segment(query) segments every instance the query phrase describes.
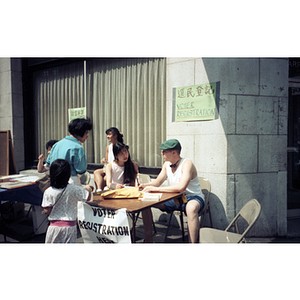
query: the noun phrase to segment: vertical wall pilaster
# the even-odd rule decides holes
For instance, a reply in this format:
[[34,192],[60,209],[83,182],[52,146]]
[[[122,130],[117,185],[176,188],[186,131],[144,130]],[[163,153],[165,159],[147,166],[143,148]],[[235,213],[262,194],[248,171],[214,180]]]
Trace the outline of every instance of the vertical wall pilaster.
[[0,130],[10,130],[12,135],[16,165],[18,171],[24,168],[24,133],[23,106],[22,83],[22,74],[21,59],[13,58],[0,58]]

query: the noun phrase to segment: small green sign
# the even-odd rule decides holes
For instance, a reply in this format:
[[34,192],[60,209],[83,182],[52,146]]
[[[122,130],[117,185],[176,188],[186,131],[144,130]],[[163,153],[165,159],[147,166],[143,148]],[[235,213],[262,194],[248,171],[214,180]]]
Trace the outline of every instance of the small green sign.
[[69,117],[69,121],[70,123],[73,119],[80,118],[86,118],[86,108],[84,107],[80,107],[82,108],[74,108],[68,109]]
[[219,95],[219,82],[214,83],[210,83],[190,86],[184,87],[173,88],[173,121],[177,122],[188,121],[192,121],[213,120],[217,118],[217,102]]

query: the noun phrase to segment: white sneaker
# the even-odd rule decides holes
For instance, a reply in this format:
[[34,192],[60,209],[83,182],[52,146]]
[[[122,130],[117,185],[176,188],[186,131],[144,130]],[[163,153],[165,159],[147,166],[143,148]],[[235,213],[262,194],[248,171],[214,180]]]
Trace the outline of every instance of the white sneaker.
[[96,193],[101,193],[102,191],[102,189],[98,189],[97,188]]

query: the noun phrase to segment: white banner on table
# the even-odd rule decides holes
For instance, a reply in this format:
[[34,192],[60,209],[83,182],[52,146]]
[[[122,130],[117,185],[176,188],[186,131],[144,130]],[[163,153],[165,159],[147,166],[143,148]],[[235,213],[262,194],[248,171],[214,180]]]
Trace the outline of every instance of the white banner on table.
[[78,221],[78,224],[84,243],[131,243],[130,230],[127,216],[125,208],[117,210],[106,209],[98,207],[94,207],[87,204],[83,202],[79,201],[78,204],[78,213],[77,217]]

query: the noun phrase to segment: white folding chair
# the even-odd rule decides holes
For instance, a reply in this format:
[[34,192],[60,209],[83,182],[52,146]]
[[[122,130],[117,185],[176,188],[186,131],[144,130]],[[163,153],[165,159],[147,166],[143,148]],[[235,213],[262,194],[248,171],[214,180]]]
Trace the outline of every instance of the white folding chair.
[[[261,209],[261,204],[255,199],[251,199],[253,200],[248,201],[240,211],[230,223],[225,230],[225,231],[217,229],[211,228],[200,228],[199,235],[200,236],[199,241],[201,243],[238,243],[245,242],[245,236],[255,223],[260,215]],[[242,233],[240,228],[243,223],[246,227]],[[236,231],[237,232],[230,232],[229,229],[234,226]]]

